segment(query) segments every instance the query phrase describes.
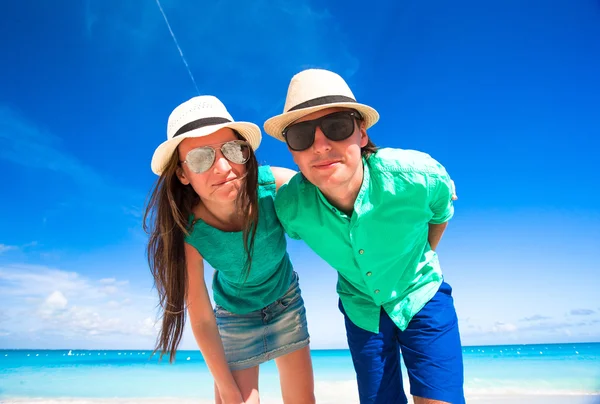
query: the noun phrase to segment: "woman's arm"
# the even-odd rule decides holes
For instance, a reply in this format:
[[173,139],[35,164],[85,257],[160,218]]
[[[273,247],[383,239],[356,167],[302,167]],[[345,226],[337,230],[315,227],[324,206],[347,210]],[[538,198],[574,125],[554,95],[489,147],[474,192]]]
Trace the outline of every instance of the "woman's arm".
[[208,367],[214,379],[223,403],[243,403],[242,396],[230,370],[225,357],[224,350],[217,326],[216,321],[204,279],[204,269],[202,257],[194,247],[185,242],[185,251],[188,277],[187,298],[187,307],[193,334]]
[[279,190],[279,187],[284,184],[288,182],[296,173],[296,171],[289,169],[281,167],[271,167],[271,170],[275,178],[276,184],[276,190]]

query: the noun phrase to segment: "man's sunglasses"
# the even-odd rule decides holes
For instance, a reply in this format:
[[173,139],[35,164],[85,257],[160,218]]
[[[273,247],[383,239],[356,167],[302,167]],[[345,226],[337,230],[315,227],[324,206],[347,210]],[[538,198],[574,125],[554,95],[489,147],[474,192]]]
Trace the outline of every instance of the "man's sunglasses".
[[289,126],[283,130],[282,134],[291,150],[296,151],[302,151],[306,150],[314,144],[316,127],[320,127],[322,132],[329,140],[336,141],[341,141],[350,137],[354,131],[354,124],[355,120],[362,120],[361,115],[355,111],[339,111],[313,120],[296,123]]
[[211,168],[215,161],[216,157],[216,152],[214,146],[220,146],[218,148],[226,159],[231,162],[237,164],[244,164],[250,159],[250,146],[246,141],[240,140],[234,140],[219,144],[200,147],[193,149],[186,154],[186,159],[180,163],[186,163],[192,172],[199,174],[205,172]]

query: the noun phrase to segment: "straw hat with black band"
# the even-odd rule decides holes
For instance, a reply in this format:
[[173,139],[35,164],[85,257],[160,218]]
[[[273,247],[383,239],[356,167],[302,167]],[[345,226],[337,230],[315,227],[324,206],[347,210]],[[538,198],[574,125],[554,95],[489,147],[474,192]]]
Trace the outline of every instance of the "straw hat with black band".
[[357,110],[362,116],[368,129],[379,120],[379,113],[371,107],[357,102],[350,88],[341,76],[328,70],[318,69],[309,69],[296,74],[291,80],[289,85],[283,113],[267,120],[264,124],[264,129],[267,134],[279,140],[286,141],[281,134],[285,128],[297,120],[309,114],[326,108],[341,107]]
[[222,102],[214,96],[206,95],[192,98],[176,107],[169,116],[167,127],[167,140],[158,146],[153,155],[151,165],[152,170],[155,174],[160,175],[179,144],[186,138],[208,136],[223,128],[230,128],[238,132],[250,145],[256,152],[261,142],[261,132],[258,126],[249,122],[235,122]]

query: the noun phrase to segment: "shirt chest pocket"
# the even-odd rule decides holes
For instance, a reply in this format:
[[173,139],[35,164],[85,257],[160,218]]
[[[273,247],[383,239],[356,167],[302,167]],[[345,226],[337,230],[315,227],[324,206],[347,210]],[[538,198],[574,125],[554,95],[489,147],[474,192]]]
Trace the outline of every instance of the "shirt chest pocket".
[[351,236],[353,247],[363,258],[384,260],[388,257],[396,257],[414,253],[416,247],[417,249],[426,242],[428,233],[428,225],[422,220],[408,220],[385,221],[361,224],[352,232]]

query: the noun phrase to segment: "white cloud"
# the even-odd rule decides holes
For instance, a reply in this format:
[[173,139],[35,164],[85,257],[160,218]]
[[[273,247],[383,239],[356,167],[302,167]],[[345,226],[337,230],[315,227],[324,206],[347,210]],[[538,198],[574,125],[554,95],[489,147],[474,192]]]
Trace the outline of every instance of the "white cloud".
[[591,315],[597,313],[593,310],[589,309],[574,309],[570,311],[570,314],[573,316],[586,316]]
[[54,311],[51,317],[45,318],[54,331],[60,327],[65,327],[68,331],[64,334],[67,336],[112,336],[116,335],[137,336],[154,336],[156,331],[153,328],[154,323],[150,317],[143,319],[139,319],[132,321],[124,316],[106,312],[97,307],[82,307],[74,306],[61,311]]
[[120,287],[127,285],[129,281],[118,281],[114,278],[105,278],[99,280],[99,285],[104,285],[98,289],[102,292],[107,295],[112,295],[118,293]]
[[577,318],[571,317],[571,321],[558,321],[540,314],[518,319],[516,317],[508,321],[477,318],[466,318],[460,319],[461,342],[465,345],[481,345],[515,343],[564,342],[583,342],[597,339],[600,335],[600,329],[592,317]]
[[44,298],[55,290],[59,290],[65,293],[79,294],[89,289],[89,285],[87,281],[74,272],[64,271],[40,266],[28,265],[11,265],[0,267],[0,295],[4,296],[27,297],[35,300]]
[[550,317],[538,314],[535,314],[535,315],[528,317],[523,318],[518,321],[525,322],[533,322],[537,321],[548,320],[552,318]]
[[153,337],[157,335],[157,334],[160,329],[160,325],[157,321],[152,319],[151,317],[147,317],[147,318],[143,320],[141,327],[139,330],[140,334]]
[[517,327],[513,324],[510,323],[496,322],[491,330],[495,333],[508,333],[517,331]]
[[118,288],[116,286],[112,285],[108,286],[105,286],[100,289],[102,292],[108,295],[110,295],[114,294],[118,292]]
[[123,309],[132,304],[132,300],[129,298],[123,298],[125,299],[117,300],[111,300],[106,303],[106,307],[109,309],[114,310]]
[[41,266],[20,264],[0,267],[0,294],[11,296],[28,297],[34,301],[45,297],[56,290],[73,297],[85,297],[89,299],[97,299],[118,293],[129,283],[125,281],[115,281],[109,283],[86,278],[75,272],[62,270]]
[[35,247],[38,245],[37,241],[33,241],[28,243],[20,245],[9,245],[0,243],[0,255],[4,253],[4,252],[13,251],[25,251],[31,248],[31,247]]
[[68,302],[67,300],[61,292],[57,291],[55,291],[46,299],[45,303],[46,305],[54,310],[61,310],[65,308],[67,306]]
[[509,334],[518,331],[519,329],[514,323],[498,321],[493,322],[476,320],[469,318],[459,319],[459,327],[463,336],[483,335],[487,335],[491,336],[495,334]]
[[4,253],[5,252],[13,250],[17,250],[19,248],[16,246],[7,245],[3,244],[0,244],[0,254]]
[[157,331],[154,321],[156,301],[152,292],[140,293],[131,289],[126,281],[115,279],[93,279],[74,272],[40,266],[22,265],[0,266],[0,303],[4,309],[0,314],[0,320],[3,325],[0,337],[12,337],[24,346],[40,347],[39,344],[51,344],[47,341],[39,340],[45,336],[50,337],[56,346],[64,346],[64,341],[78,341],[90,344],[90,347],[98,346],[111,339],[123,343],[137,344],[144,347],[151,345]]

